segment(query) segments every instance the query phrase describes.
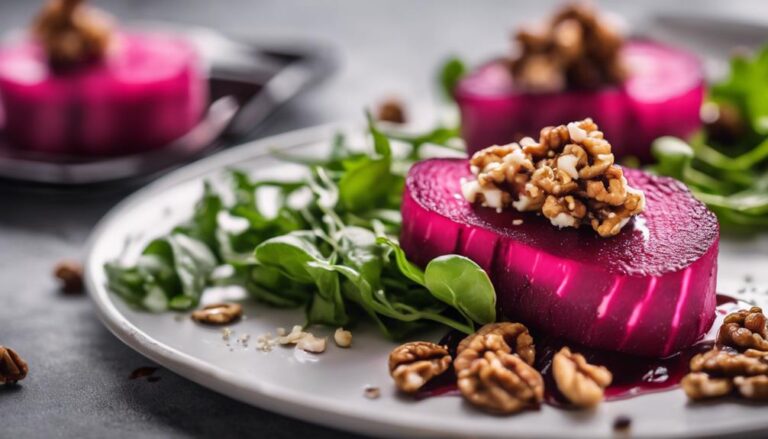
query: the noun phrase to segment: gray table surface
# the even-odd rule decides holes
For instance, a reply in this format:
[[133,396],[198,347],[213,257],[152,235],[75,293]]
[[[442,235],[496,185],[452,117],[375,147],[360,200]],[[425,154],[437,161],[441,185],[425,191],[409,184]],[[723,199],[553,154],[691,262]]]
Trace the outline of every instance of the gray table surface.
[[[47,437],[180,437],[192,436],[347,437],[345,433],[311,425],[236,402],[160,368],[158,382],[127,379],[132,370],[153,364],[121,343],[102,326],[86,296],[65,296],[59,293],[50,272],[61,258],[80,258],[89,232],[102,216],[131,190],[69,193],[31,192],[15,184],[0,185],[0,344],[13,347],[30,363],[30,376],[19,386],[0,390],[0,438]],[[333,44],[339,51],[341,67],[332,78],[281,108],[253,138],[332,121],[361,118],[361,109],[391,94],[400,95],[415,109],[430,108],[436,100],[434,71],[442,57],[457,53],[473,63],[508,49],[508,32],[520,21],[542,15],[554,2],[404,0],[372,1],[310,0],[293,1],[201,0],[114,0],[97,2],[123,19],[159,19],[201,25],[251,39],[261,36],[318,38]],[[605,7],[628,17],[635,30],[704,50],[715,62],[736,41],[747,45],[768,37],[766,32],[739,25],[725,31],[685,34],[685,29],[669,29],[650,24],[649,17],[661,12],[768,23],[768,9],[760,1],[698,1],[694,12],[685,12],[695,2],[617,2],[606,2]],[[27,0],[0,0],[0,32],[25,24],[39,3]]]

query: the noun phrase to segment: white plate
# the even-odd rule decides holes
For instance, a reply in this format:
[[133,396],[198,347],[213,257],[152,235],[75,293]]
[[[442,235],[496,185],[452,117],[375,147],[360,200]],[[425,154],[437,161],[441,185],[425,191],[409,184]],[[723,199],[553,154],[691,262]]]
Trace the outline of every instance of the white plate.
[[[336,428],[376,435],[440,436],[445,437],[555,437],[567,434],[571,437],[611,437],[613,421],[620,415],[630,416],[634,436],[686,437],[761,430],[768,431],[767,407],[734,401],[689,405],[682,391],[676,390],[603,404],[594,411],[563,411],[545,405],[541,410],[508,417],[487,416],[474,410],[455,397],[438,397],[416,402],[396,395],[387,372],[387,355],[395,345],[381,337],[372,326],[355,329],[352,349],[339,349],[329,342],[329,349],[319,356],[279,347],[266,354],[254,348],[257,335],[304,322],[301,310],[276,310],[244,301],[247,318],[231,327],[235,331],[227,345],[220,330],[203,327],[169,313],[156,315],[133,310],[105,288],[104,263],[118,257],[124,250],[135,255],[146,241],[165,232],[179,219],[187,217],[202,189],[201,179],[215,177],[228,167],[246,168],[257,174],[288,174],[296,170],[268,156],[269,147],[297,153],[322,149],[338,127],[327,126],[295,132],[240,146],[179,170],[136,193],[108,214],[93,233],[86,270],[89,292],[105,325],[122,341],[149,358],[191,380],[233,398],[279,413]],[[751,274],[763,300],[768,283],[768,239],[765,235],[739,241],[722,239],[718,290],[736,295],[747,274]],[[381,397],[372,401],[362,396],[365,386],[380,386]],[[247,349],[235,340],[244,333],[252,336]]]

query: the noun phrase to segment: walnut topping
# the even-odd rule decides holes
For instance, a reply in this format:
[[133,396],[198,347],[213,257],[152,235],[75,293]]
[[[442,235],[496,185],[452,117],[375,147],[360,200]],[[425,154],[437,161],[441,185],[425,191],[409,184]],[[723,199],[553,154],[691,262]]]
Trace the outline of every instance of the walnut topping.
[[685,393],[690,399],[697,400],[720,397],[730,394],[733,389],[733,384],[731,378],[714,378],[703,372],[694,372],[686,375],[681,381],[681,385]]
[[459,391],[470,403],[491,413],[510,414],[528,408],[537,408],[543,398],[543,379],[539,373],[516,354],[509,353],[509,347],[500,334],[491,332],[487,334],[473,337],[458,356],[454,364],[457,374]]
[[518,54],[511,62],[511,68],[515,81],[519,88],[533,92],[556,92],[567,88],[588,89],[608,84],[618,84],[624,80],[626,73],[620,58],[620,52],[623,42],[619,33],[604,20],[600,20],[594,11],[588,7],[580,4],[566,7],[556,14],[550,21],[546,27],[540,30],[520,30],[515,37]]
[[604,390],[612,381],[612,374],[606,367],[589,364],[581,354],[573,353],[568,347],[564,347],[554,356],[552,365],[553,375],[558,388],[563,395],[576,406],[583,407],[593,407],[602,401],[604,397]]
[[389,369],[397,388],[406,393],[414,393],[430,380],[446,371],[451,363],[451,357],[446,347],[429,342],[409,342],[394,349],[389,355]]
[[13,384],[25,378],[29,370],[27,363],[13,350],[7,347],[0,346],[0,384]]
[[470,170],[477,177],[473,180],[461,180],[462,194],[470,202],[497,209],[512,207],[519,211],[539,211],[557,227],[579,227],[583,224],[590,225],[602,238],[617,235],[631,218],[645,210],[644,193],[629,186],[621,168],[615,164],[610,144],[593,121],[588,118],[584,120],[554,127],[542,128],[538,141],[529,137],[523,138],[520,142],[502,146],[493,146],[474,153],[470,161]]
[[753,307],[748,310],[743,310],[730,314],[725,318],[724,323],[721,327],[718,334],[718,344],[724,346],[729,346],[740,350],[747,349],[754,349],[762,351],[768,351],[768,329],[766,325],[766,317],[763,313],[761,308],[757,307]]
[[49,0],[33,23],[32,32],[42,45],[52,66],[56,67],[69,66],[100,59],[104,56],[111,38],[111,32],[109,20],[101,13],[82,5],[84,0]]
[[212,325],[221,325],[230,323],[236,320],[242,316],[242,307],[240,304],[232,303],[219,303],[217,304],[210,304],[199,310],[194,311],[191,315],[192,319],[200,323]]
[[[516,354],[528,364],[533,365],[535,358],[535,346],[527,328],[519,323],[502,322],[487,324],[480,328],[476,333],[465,338],[458,344],[456,352],[458,357],[472,342],[474,338],[483,337],[488,334],[495,334],[500,335],[504,345],[500,344],[497,346],[492,346],[492,350],[500,350],[508,353],[512,353]],[[489,341],[494,342],[495,338]]]
[[741,396],[748,399],[755,399],[764,400],[768,399],[768,376],[764,375],[748,377],[737,377],[734,379],[734,383]]

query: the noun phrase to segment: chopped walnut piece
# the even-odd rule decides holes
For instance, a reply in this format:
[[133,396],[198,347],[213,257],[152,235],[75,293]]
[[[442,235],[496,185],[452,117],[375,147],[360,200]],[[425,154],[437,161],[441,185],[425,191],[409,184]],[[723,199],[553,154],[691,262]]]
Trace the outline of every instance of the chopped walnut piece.
[[83,290],[83,268],[81,264],[75,261],[65,260],[58,262],[54,269],[54,276],[59,280],[62,292],[69,294],[81,293]]
[[617,235],[631,218],[645,210],[645,199],[642,192],[629,186],[621,168],[615,164],[610,144],[593,120],[587,119],[541,130],[538,142],[529,137],[523,138],[520,142],[502,146],[493,146],[476,152],[470,160],[470,169],[476,179],[461,179],[462,194],[467,201],[500,210],[511,207],[519,211],[539,211],[557,227],[579,227],[584,224],[590,225],[602,238]]
[[724,346],[729,346],[740,350],[747,349],[754,349],[762,351],[768,351],[768,329],[766,325],[766,317],[763,313],[761,308],[757,307],[753,307],[748,310],[742,310],[730,314],[725,318],[724,322],[719,331],[717,340],[719,345]]
[[759,400],[768,400],[768,375],[758,375],[760,376],[746,377],[739,376],[734,379],[734,383],[740,395],[745,398]]
[[327,342],[325,337],[317,337],[310,333],[305,333],[305,335],[298,340],[296,344],[296,348],[312,353],[322,353],[325,351]]
[[27,364],[13,349],[6,347],[0,345],[0,384],[14,384],[27,376],[29,369]]
[[561,393],[573,404],[580,407],[594,407],[604,399],[604,389],[611,383],[613,378],[611,373],[606,367],[589,364],[581,354],[573,353],[568,347],[564,347],[553,357],[552,369],[556,384]]
[[33,23],[32,32],[42,45],[51,65],[56,68],[76,65],[80,63],[94,61],[102,58],[106,52],[111,40],[112,29],[108,18],[102,13],[83,5],[84,0],[49,0]]
[[457,357],[454,365],[457,374],[459,391],[470,403],[489,412],[499,414],[511,414],[525,409],[538,407],[543,398],[543,380],[540,374],[517,355],[509,353],[509,348],[500,334],[492,333],[474,337]]
[[337,328],[334,334],[334,341],[337,346],[343,348],[349,348],[352,343],[352,333],[349,331],[342,328]]
[[404,344],[394,349],[389,355],[389,367],[390,373],[398,389],[406,393],[414,393],[431,379],[445,372],[451,364],[451,357],[446,347],[429,342],[418,341]]
[[692,372],[705,372],[711,375],[731,377],[740,376],[752,376],[768,374],[768,353],[750,349],[742,353],[723,351],[716,349],[711,350],[693,357],[690,362],[690,368]]
[[219,303],[208,305],[199,310],[192,312],[191,317],[194,320],[200,323],[212,325],[221,325],[230,323],[242,317],[242,305],[235,303]]
[[688,397],[693,400],[697,400],[720,397],[730,394],[733,389],[733,384],[731,378],[714,378],[703,372],[693,372],[686,375],[681,381],[682,388]]
[[500,335],[505,345],[494,346],[494,350],[502,350],[509,353],[513,353],[519,355],[528,365],[533,365],[535,358],[535,346],[528,330],[525,326],[519,323],[502,322],[498,323],[493,323],[484,325],[475,333],[465,338],[458,344],[456,352],[458,357],[471,343],[475,337],[483,337],[488,334],[496,334]]

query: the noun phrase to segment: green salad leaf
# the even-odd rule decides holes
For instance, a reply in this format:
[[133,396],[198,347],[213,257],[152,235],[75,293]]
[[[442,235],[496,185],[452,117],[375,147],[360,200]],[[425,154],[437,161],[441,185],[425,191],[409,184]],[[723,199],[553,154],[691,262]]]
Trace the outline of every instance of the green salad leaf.
[[[150,242],[133,265],[110,263],[105,268],[111,289],[131,305],[153,312],[194,307],[209,286],[235,285],[243,288],[252,299],[271,306],[285,308],[305,308],[307,325],[349,326],[361,320],[371,321],[388,337],[399,338],[437,323],[470,334],[476,325],[492,321],[495,317],[495,291],[481,269],[469,259],[454,255],[436,259],[423,270],[411,262],[395,240],[401,225],[400,207],[407,169],[419,157],[421,144],[445,142],[457,135],[457,131],[443,129],[396,139],[412,146],[404,155],[395,155],[388,135],[380,131],[369,115],[370,153],[365,153],[347,144],[345,136],[337,135],[332,141],[329,156],[322,160],[281,155],[282,159],[307,166],[305,177],[294,181],[253,179],[242,171],[231,170],[224,188],[207,181],[192,216],[166,236]],[[268,190],[275,194],[272,214],[261,209],[259,191]],[[216,274],[220,266],[230,267],[227,275]],[[295,198],[310,198],[297,205]]]
[[746,230],[765,227],[768,223],[768,132],[768,45],[752,57],[737,56],[732,59],[728,77],[722,81],[712,85],[709,92],[710,105],[719,116],[688,142],[670,137],[659,138],[653,143],[652,152],[657,163],[650,169],[658,174],[671,176],[684,182],[698,198],[717,214],[722,227],[733,230]]

